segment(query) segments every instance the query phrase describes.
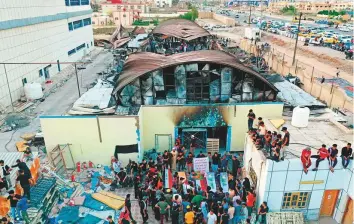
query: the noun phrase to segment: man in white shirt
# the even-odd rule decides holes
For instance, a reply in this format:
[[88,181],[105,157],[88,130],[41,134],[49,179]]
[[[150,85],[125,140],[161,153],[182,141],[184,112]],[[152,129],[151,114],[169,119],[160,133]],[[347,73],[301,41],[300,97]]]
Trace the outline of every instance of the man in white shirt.
[[207,224],[217,224],[217,217],[211,209],[207,216],[208,219]]

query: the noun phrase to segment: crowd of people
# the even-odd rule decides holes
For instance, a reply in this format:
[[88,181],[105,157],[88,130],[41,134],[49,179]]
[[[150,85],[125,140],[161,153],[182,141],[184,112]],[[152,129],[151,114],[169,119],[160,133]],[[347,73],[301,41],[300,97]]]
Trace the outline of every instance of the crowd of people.
[[[7,191],[7,199],[10,203],[10,217],[2,217],[2,223],[11,224],[17,220],[22,220],[27,224],[31,223],[30,222],[27,211],[30,201],[30,191],[32,180],[32,176],[30,170],[27,165],[24,161],[32,158],[30,149],[26,149],[24,154],[24,158],[16,160],[16,164],[11,166],[5,164],[4,160],[0,160],[0,169],[1,167],[0,176],[0,190],[1,194]],[[12,171],[16,166],[18,169],[17,174],[16,183],[12,183],[11,176]],[[15,186],[19,183],[22,189],[23,193],[22,195],[15,193]]]
[[[266,215],[268,211],[267,203],[263,202],[261,206],[256,210],[255,208],[256,196],[255,190],[248,178],[242,178],[241,171],[240,162],[237,157],[226,154],[222,155],[217,152],[204,154],[203,152],[196,153],[195,142],[192,140],[196,137],[191,136],[191,143],[188,150],[182,145],[179,138],[176,139],[175,145],[172,150],[159,154],[156,159],[150,158],[139,163],[133,161],[128,165],[126,170],[121,167],[119,172],[116,172],[117,182],[123,186],[127,186],[129,176],[133,178],[134,192],[135,199],[139,199],[140,211],[144,224],[150,219],[156,219],[162,224],[171,218],[173,224],[181,223],[192,224],[198,224],[202,223],[211,224],[228,224],[251,223],[252,213],[255,212],[259,223],[266,223]],[[193,170],[193,158],[208,158],[209,164],[209,170],[215,174],[216,192],[209,186],[204,188],[197,181],[202,174]],[[130,195],[127,195],[126,206],[120,218],[119,223],[128,223],[132,221],[135,215],[131,213]],[[220,181],[220,172],[227,172],[228,176],[228,189],[222,189]],[[165,179],[167,174],[166,170],[172,174],[172,183],[171,187],[166,187]],[[152,209],[154,217],[149,217],[148,208]],[[117,168],[117,163],[112,166]]]
[[[269,154],[269,158],[277,162],[283,160],[290,143],[290,134],[286,127],[282,127],[281,131],[284,133],[283,135],[275,131],[271,132],[265,126],[262,117],[258,117],[258,123],[254,125],[254,121],[256,118],[256,116],[251,108],[247,116],[248,118],[248,125],[249,133],[251,137],[257,148],[265,150]],[[300,158],[303,165],[303,169],[306,175],[308,171],[312,164],[311,158],[316,158],[315,166],[312,170],[317,172],[320,162],[321,162],[327,159],[331,172],[334,172],[334,169],[337,164],[337,159],[339,151],[337,144],[334,144],[330,147],[328,149],[324,143],[321,148],[318,149],[316,155],[312,155],[311,148],[309,146],[302,150],[301,156]],[[347,143],[347,145],[343,147],[341,151],[342,165],[345,170],[353,158],[353,151],[351,147],[351,143]]]

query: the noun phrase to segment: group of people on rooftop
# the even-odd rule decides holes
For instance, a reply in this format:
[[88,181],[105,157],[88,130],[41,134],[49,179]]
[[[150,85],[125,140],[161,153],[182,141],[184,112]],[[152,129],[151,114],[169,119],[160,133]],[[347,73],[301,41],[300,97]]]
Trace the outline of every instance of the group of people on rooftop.
[[[286,127],[282,127],[281,131],[285,134],[283,136],[275,131],[271,132],[266,129],[262,116],[258,118],[258,123],[254,126],[254,121],[256,118],[256,116],[251,108],[247,116],[248,118],[248,128],[250,136],[258,149],[264,149],[271,156],[267,157],[277,162],[284,159],[285,152],[287,151],[290,143],[290,134]],[[306,175],[308,173],[308,169],[311,167],[312,163],[311,158],[316,158],[315,167],[311,170],[317,171],[320,163],[326,159],[327,159],[329,164],[329,168],[333,173],[335,167],[337,164],[338,148],[337,144],[333,144],[332,146],[327,149],[325,144],[323,144],[322,147],[317,150],[317,155],[312,155],[311,147],[309,146],[302,150],[301,156],[300,158],[303,165],[303,169]],[[351,143],[347,143],[347,145],[343,147],[341,151],[342,165],[345,170],[353,158],[352,153]]]

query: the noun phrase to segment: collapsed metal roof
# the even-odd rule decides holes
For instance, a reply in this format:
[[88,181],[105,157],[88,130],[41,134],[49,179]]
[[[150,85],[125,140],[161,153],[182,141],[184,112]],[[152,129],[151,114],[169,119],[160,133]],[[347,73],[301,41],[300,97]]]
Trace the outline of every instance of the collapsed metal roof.
[[240,63],[235,56],[222,51],[212,50],[202,50],[176,54],[168,56],[147,52],[136,53],[129,56],[124,65],[123,70],[119,77],[117,85],[113,93],[115,94],[125,86],[129,84],[139,77],[147,73],[152,72],[156,70],[171,66],[182,64],[197,63],[212,63],[224,65],[232,67],[253,75],[268,85],[274,91],[278,92],[277,88],[271,83],[266,79],[258,73],[250,68]]
[[155,28],[152,31],[153,34],[160,34],[174,37],[188,41],[199,38],[200,37],[209,36],[211,35],[208,31],[201,27],[196,23],[189,20],[183,19],[170,19],[160,24]]

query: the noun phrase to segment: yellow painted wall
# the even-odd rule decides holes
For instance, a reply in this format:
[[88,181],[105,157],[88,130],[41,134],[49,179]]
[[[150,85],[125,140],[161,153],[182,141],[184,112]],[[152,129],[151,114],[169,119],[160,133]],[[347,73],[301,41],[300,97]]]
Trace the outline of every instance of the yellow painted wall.
[[[142,113],[143,118],[143,122],[140,126],[143,134],[141,138],[144,149],[148,149],[155,148],[155,134],[171,134],[174,140],[174,129],[180,118],[185,114],[189,114],[198,113],[199,106],[142,106],[140,113]],[[225,106],[219,106],[224,119],[227,124],[232,127],[232,131],[231,150],[243,150],[244,139],[244,135],[247,130],[247,116],[249,109],[253,109],[257,117],[274,118],[281,118],[283,109],[283,103],[269,103],[261,104],[245,104]]]
[[[137,144],[136,125],[136,120],[138,117],[129,116],[125,117],[115,116],[107,116],[99,117],[99,121],[101,133],[102,143],[100,140],[97,120],[95,116],[90,117],[88,116],[83,117],[77,116],[64,117],[54,116],[41,117],[41,125],[45,140],[47,150],[49,151],[59,144],[70,144],[70,148],[75,162],[91,161],[96,164],[110,164],[111,155],[113,157],[116,144],[117,145],[126,145]],[[137,161],[137,153],[132,154],[120,154],[118,158],[126,164],[130,158]]]

